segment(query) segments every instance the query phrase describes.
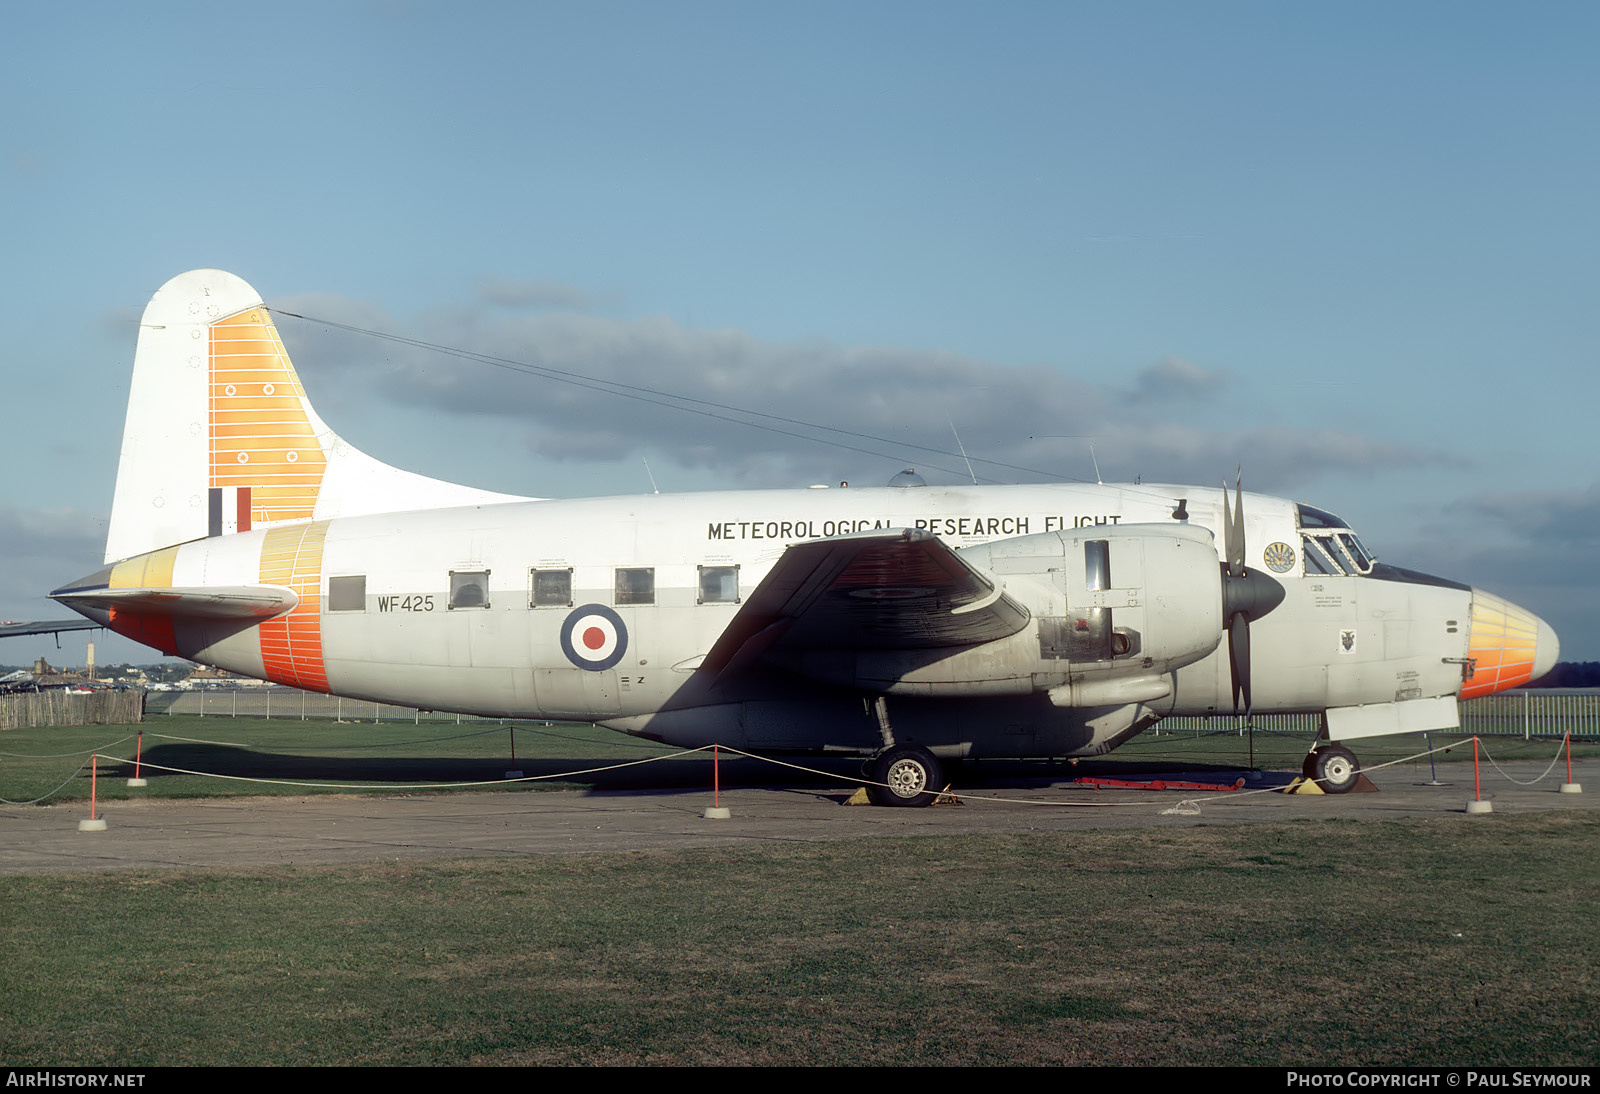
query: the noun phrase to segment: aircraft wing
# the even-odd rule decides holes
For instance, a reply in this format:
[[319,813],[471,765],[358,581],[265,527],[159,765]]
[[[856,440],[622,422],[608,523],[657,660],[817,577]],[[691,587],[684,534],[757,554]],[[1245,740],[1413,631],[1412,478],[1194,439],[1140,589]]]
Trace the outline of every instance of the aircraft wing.
[[57,633],[102,628],[103,624],[87,619],[75,619],[73,620],[39,621],[21,623],[7,622],[0,625],[0,638],[8,637]]
[[923,649],[975,644],[1005,638],[1026,626],[1031,614],[929,531],[904,529],[861,533],[792,545],[749,597],[700,667],[718,674],[733,665],[751,662],[769,649]]

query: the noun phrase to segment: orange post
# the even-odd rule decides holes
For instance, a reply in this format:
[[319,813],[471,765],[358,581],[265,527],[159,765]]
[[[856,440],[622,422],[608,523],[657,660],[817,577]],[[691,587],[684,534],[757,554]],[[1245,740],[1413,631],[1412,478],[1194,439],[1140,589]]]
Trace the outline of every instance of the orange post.
[[138,734],[136,745],[136,760],[135,779],[141,778],[142,746],[142,729]]
[[97,762],[98,758],[97,754],[93,754],[91,758],[91,814],[90,821],[96,819],[97,773]]
[[1473,739],[1474,749],[1475,798],[1475,800],[1481,801],[1481,784],[1478,755],[1478,747],[1479,739],[1475,735]]
[[726,807],[720,806],[720,746],[718,742],[713,742],[713,805],[705,808],[704,817],[709,819],[728,820],[731,816],[731,811]]

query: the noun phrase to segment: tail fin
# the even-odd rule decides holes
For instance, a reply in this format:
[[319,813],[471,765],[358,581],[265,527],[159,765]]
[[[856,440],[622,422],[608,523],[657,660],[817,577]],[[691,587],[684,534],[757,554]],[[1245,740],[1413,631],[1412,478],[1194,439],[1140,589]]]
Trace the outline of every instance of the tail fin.
[[261,296],[240,278],[217,270],[195,270],[171,279],[150,300],[141,322],[105,560],[114,561],[192,539],[288,522],[394,511],[526,500],[431,479],[386,465],[352,448],[325,425],[308,401]]

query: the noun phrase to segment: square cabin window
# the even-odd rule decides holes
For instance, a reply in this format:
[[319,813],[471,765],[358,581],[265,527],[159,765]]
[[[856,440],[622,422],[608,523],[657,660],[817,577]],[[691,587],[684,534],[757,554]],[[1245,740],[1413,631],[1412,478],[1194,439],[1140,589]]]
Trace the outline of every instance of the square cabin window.
[[333,576],[329,578],[328,611],[360,611],[365,609],[365,574],[351,576]]
[[698,603],[739,603],[738,579],[739,567],[735,566],[699,566],[698,595]]
[[531,607],[571,607],[573,603],[572,590],[572,568],[556,569],[535,569],[531,571]]
[[450,592],[449,609],[489,608],[488,585],[489,570],[482,571],[450,571]]
[[655,603],[655,581],[653,568],[620,568],[615,571],[615,591],[614,604],[619,605],[646,605]]

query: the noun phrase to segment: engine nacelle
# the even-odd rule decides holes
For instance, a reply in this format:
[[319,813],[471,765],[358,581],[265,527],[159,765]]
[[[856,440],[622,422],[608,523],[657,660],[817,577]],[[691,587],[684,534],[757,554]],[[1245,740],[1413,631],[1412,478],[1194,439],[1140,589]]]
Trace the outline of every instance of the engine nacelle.
[[1028,625],[1010,637],[973,646],[929,649],[808,651],[783,660],[789,668],[813,679],[885,694],[948,697],[1022,695],[1044,690],[1057,706],[1086,707],[1157,701],[1171,693],[1171,673],[1214,652],[1223,634],[1221,571],[1213,535],[1202,527],[1178,524],[1099,526],[1020,537],[962,549],[961,558],[991,579],[1032,614]]

